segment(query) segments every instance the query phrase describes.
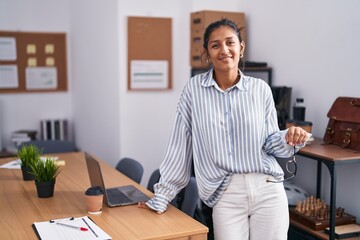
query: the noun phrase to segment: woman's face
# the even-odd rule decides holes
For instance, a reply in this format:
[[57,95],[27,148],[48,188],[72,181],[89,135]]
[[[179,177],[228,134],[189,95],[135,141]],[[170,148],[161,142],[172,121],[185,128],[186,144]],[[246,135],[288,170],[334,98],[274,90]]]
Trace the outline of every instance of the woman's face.
[[240,54],[242,55],[245,47],[244,42],[240,43],[239,39],[235,32],[229,27],[226,26],[222,26],[212,32],[209,38],[208,45],[208,55],[214,67],[215,71],[220,71],[227,72],[232,70],[234,71],[238,69],[238,65],[240,58]]

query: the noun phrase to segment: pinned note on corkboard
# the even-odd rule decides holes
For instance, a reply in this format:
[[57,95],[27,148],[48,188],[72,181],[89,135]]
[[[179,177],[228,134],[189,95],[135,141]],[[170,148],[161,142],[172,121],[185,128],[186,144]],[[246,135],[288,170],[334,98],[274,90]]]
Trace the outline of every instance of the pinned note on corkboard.
[[128,90],[167,90],[172,88],[172,22],[171,18],[138,17],[128,17]]
[[66,48],[66,33],[53,33],[0,31],[0,93],[17,93],[40,92],[44,92],[67,91],[67,71]]

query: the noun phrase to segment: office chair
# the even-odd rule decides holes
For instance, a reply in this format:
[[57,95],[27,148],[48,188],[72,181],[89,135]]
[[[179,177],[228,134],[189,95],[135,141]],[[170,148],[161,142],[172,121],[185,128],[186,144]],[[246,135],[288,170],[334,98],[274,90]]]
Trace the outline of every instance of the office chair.
[[[199,199],[198,191],[195,177],[191,177],[187,186],[178,193],[171,203],[174,206],[203,224],[206,225],[206,217],[203,212],[200,206],[201,206]],[[157,168],[151,175],[147,187],[148,190],[154,193],[154,187],[153,189],[154,184],[158,183],[160,178],[160,172]],[[211,214],[210,217],[211,219]]]
[[171,203],[173,205],[188,215],[194,218],[195,214],[198,209],[198,205],[199,199],[198,190],[195,177],[191,177],[187,186],[178,193]]
[[23,142],[19,147],[23,146],[34,145],[38,147],[42,152],[44,154],[58,153],[71,152],[78,151],[78,150],[74,143],[69,141],[61,140],[30,140],[32,141]]
[[[179,192],[176,196],[171,202],[171,204],[185,213],[190,216],[193,217],[195,216],[195,213],[198,206],[199,196],[195,177],[191,177],[187,186]],[[160,174],[159,169],[156,169],[151,175],[148,183],[147,188],[149,191],[154,192],[153,186],[158,182],[160,178]]]
[[153,189],[154,184],[158,183],[158,182],[160,178],[160,173],[159,169],[156,169],[151,175],[149,179],[149,181],[147,187],[148,190],[154,193],[154,187]]
[[131,158],[122,158],[118,163],[116,166],[116,168],[117,170],[133,180],[134,181],[140,184],[143,174],[144,170],[143,167],[140,162]]

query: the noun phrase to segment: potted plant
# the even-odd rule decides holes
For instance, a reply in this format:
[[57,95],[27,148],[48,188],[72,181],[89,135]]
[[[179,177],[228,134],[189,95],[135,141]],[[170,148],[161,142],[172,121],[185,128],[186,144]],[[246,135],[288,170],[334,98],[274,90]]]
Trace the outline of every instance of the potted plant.
[[33,174],[31,174],[31,165],[33,165],[39,159],[42,152],[37,146],[33,145],[23,145],[17,150],[17,155],[20,160],[21,170],[22,170],[23,180],[27,180],[26,181],[35,179]]
[[60,172],[60,166],[65,163],[62,161],[56,161],[52,159],[53,158],[46,156],[44,161],[40,159],[42,158],[38,158],[38,159],[35,163],[31,165],[32,173],[34,175],[37,192],[39,198],[43,198],[52,197],[54,193],[55,181],[57,176]]

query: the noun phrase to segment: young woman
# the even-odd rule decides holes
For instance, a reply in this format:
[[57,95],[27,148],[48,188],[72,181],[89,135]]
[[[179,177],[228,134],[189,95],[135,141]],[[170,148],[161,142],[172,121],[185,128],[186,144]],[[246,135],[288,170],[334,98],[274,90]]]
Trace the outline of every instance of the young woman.
[[276,111],[271,90],[267,83],[260,79],[245,76],[238,67],[244,53],[245,44],[242,40],[240,32],[235,23],[225,18],[209,25],[204,34],[204,47],[206,56],[212,67],[208,72],[194,76],[186,84],[178,104],[175,122],[164,160],[160,167],[161,179],[154,187],[155,197],[145,203],[139,203],[139,207],[149,208],[160,213],[165,211],[168,204],[187,183],[191,174],[191,166],[193,161],[200,196],[203,202],[213,208],[213,217],[215,240],[243,239],[260,240],[265,239],[286,240],[289,222],[287,197],[282,182],[284,174],[275,157],[291,157],[299,148],[304,146],[310,135],[303,128],[295,127],[279,131]]

